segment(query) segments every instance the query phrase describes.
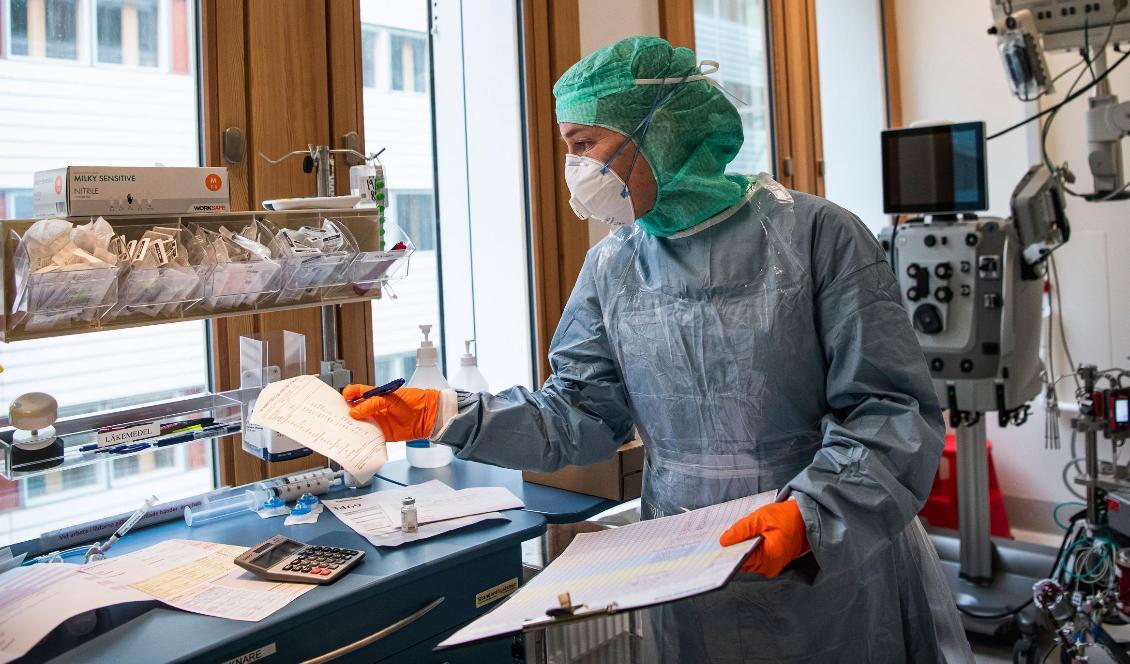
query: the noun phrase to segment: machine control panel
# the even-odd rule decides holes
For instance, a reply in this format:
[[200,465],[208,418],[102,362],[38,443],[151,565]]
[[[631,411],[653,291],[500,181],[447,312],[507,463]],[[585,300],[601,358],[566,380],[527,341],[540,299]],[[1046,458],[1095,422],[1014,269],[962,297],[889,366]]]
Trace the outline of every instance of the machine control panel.
[[1029,338],[1019,339],[1011,332],[1018,327],[1039,327],[1041,280],[1025,280],[1019,263],[1020,253],[1014,226],[1006,219],[963,219],[930,222],[913,221],[883,230],[879,238],[892,264],[907,315],[917,335],[942,402],[949,407],[955,401],[959,409],[978,412],[1010,410],[1024,403],[1038,386],[1038,347],[1017,347],[1027,343]]

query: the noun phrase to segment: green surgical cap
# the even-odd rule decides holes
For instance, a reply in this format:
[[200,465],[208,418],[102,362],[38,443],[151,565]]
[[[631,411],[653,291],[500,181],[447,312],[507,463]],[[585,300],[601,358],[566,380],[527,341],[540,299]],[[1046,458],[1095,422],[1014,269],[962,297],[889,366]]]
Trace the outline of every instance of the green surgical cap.
[[[667,103],[657,109],[647,130],[633,137],[650,166],[658,185],[655,207],[636,222],[654,236],[667,237],[704,221],[738,203],[749,187],[748,177],[724,173],[725,166],[735,158],[743,142],[743,131],[738,111],[719,89],[702,79],[678,84],[678,91]],[[631,136],[658,98],[677,88],[672,85],[636,84],[636,79],[678,78],[699,73],[693,50],[674,47],[658,37],[635,36],[623,40],[588,55],[566,71],[553,87],[558,122],[600,126]]]

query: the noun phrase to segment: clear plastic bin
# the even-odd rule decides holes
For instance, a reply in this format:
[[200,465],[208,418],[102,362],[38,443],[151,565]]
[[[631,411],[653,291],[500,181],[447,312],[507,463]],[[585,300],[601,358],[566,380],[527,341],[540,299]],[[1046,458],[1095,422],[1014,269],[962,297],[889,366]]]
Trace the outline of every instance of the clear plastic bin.
[[30,259],[14,231],[10,240],[17,248],[14,262],[14,280],[16,296],[11,310],[14,327],[32,331],[50,330],[85,325],[95,325],[100,315],[116,303],[118,295],[118,281],[120,268],[116,266],[94,267],[32,273]]
[[356,286],[365,287],[372,287],[388,281],[406,276],[412,249],[403,250],[362,252],[358,254],[353,263],[350,270],[350,283]]
[[254,304],[278,292],[282,267],[281,263],[271,260],[219,263],[212,272],[207,295],[200,305],[209,310],[217,310],[232,309]]
[[[214,261],[210,259],[211,252],[199,242],[185,228],[180,228],[178,236],[181,251],[187,251],[188,265],[174,264],[157,267],[126,267],[120,281],[117,304],[104,316],[104,320],[112,320],[126,314],[146,316],[152,318],[173,316],[188,306],[203,299],[206,293],[206,285],[214,267]],[[134,231],[139,235],[145,231],[143,226]]]
[[[349,269],[357,255],[357,244],[352,234],[340,220],[330,218],[343,237],[343,249],[335,251],[314,254],[285,256],[278,259],[282,265],[281,286],[276,300],[277,304],[294,304],[306,301],[315,301],[320,299],[331,289],[348,284],[349,278]],[[277,251],[277,247],[272,244],[272,249]]]
[[[282,264],[272,258],[246,258],[247,254],[235,260],[220,260],[221,252],[217,249],[214,253],[217,260],[208,280],[205,297],[195,306],[208,311],[228,310],[257,305],[277,293],[281,284]],[[255,240],[266,247],[272,241],[272,230],[257,220],[251,220],[256,232]],[[220,239],[219,224],[212,228],[196,227],[193,233],[199,237],[203,234],[206,241],[216,241],[228,243]]]

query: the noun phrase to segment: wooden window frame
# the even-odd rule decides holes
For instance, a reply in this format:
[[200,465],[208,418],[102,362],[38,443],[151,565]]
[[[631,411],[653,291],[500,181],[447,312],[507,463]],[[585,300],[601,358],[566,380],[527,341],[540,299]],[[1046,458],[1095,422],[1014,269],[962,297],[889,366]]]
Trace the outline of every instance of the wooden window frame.
[[[272,166],[258,158],[259,151],[274,157],[311,142],[340,147],[341,136],[352,131],[363,137],[360,0],[326,0],[307,2],[201,0],[201,64],[205,164],[228,167],[233,209],[258,209],[258,201],[281,195],[313,194],[314,180],[294,165]],[[235,389],[239,384],[239,337],[285,329],[306,335],[307,367],[316,369],[321,356],[321,320],[319,307],[284,312],[217,319],[212,324],[213,377],[216,390]],[[374,373],[372,310],[368,302],[336,306],[340,356],[353,372],[353,382],[372,384]],[[315,454],[292,461],[269,463],[242,452],[238,435],[220,441],[218,459],[221,484],[237,485],[327,464],[325,457]],[[244,160],[232,165],[222,160],[221,136],[228,126],[241,129],[246,145]],[[338,193],[347,193],[348,177],[336,178]],[[339,158],[336,172],[345,173],[349,166]]]
[[[578,0],[524,0],[521,4],[523,13],[525,82],[534,302],[537,351],[541,381],[549,377],[548,348],[590,245],[586,224],[577,224],[568,204],[569,195],[563,178],[564,146],[558,134],[553,106],[552,85],[581,56]],[[823,195],[824,189],[818,64],[816,39],[815,0],[766,0],[772,97],[770,108],[777,179],[788,188]],[[676,46],[694,47],[694,0],[657,0],[661,36]]]

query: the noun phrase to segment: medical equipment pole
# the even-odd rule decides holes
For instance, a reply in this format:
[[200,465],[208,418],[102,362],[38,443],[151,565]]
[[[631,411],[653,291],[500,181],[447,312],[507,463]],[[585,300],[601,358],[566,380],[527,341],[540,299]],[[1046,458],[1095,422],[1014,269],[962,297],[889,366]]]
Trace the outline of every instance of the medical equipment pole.
[[[1087,481],[1086,494],[1086,514],[1087,524],[1093,527],[1098,524],[1099,516],[1098,510],[1101,497],[1100,490],[1096,483],[1099,476],[1098,441],[1098,429],[1094,426],[1087,426],[1084,430]],[[1097,367],[1093,365],[1080,365],[1077,370],[1083,383],[1083,394],[1092,395],[1095,391],[1095,384],[1097,380]]]
[[958,427],[956,431],[957,441],[956,458],[957,474],[960,545],[960,576],[975,581],[986,581],[992,578],[992,543],[990,538],[988,460],[986,427],[984,418],[980,416],[975,423]]

